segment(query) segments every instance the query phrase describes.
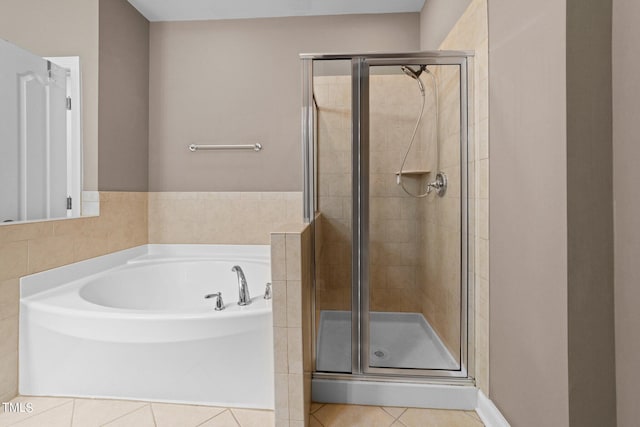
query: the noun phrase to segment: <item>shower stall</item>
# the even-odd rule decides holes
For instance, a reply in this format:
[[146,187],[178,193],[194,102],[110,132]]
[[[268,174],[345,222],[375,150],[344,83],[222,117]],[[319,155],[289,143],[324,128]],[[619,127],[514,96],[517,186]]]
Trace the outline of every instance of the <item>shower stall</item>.
[[[394,405],[393,399],[380,401],[382,393],[371,391],[377,386],[411,384],[413,397],[426,401],[415,392],[422,385],[472,390],[473,380],[473,244],[469,244],[473,225],[475,166],[470,130],[473,124],[472,52],[439,51],[401,54],[301,54],[303,73],[303,145],[305,187],[304,218],[314,226],[312,313],[314,355],[313,392],[314,400]],[[442,407],[457,405],[435,403]]]

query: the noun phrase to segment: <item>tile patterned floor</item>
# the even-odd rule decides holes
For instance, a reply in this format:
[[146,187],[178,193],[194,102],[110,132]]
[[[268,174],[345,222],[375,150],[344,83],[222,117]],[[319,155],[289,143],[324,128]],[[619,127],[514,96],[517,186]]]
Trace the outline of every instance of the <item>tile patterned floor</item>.
[[9,412],[0,407],[0,427],[12,426],[21,427],[156,427],[256,427],[272,426],[274,422],[274,415],[272,411],[200,406],[113,400],[18,396],[10,402],[15,403],[32,403],[33,409],[31,413]]
[[[9,412],[0,408],[0,427],[14,426],[21,427],[151,427],[266,427],[274,426],[274,413],[270,411],[200,406],[113,400],[18,396],[10,402],[17,404],[31,403],[34,410],[30,413]],[[476,413],[472,411],[457,411],[388,407],[327,404],[314,403],[311,408],[310,427],[484,427]]]
[[314,403],[311,408],[310,427],[355,427],[359,426],[368,427],[483,427],[484,425],[475,411],[459,411],[424,409],[391,407],[360,406],[356,405],[319,404]]

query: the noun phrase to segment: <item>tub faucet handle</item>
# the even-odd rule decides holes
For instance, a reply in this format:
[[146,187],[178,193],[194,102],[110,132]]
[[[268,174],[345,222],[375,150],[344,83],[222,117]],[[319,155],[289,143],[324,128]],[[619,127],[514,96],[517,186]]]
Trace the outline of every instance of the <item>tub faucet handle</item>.
[[220,311],[225,309],[225,306],[223,301],[221,292],[205,295],[205,299],[213,298],[215,297],[216,298],[215,311]]
[[266,282],[266,287],[265,291],[264,296],[263,298],[267,300],[272,299],[272,283],[268,282],[267,284]]

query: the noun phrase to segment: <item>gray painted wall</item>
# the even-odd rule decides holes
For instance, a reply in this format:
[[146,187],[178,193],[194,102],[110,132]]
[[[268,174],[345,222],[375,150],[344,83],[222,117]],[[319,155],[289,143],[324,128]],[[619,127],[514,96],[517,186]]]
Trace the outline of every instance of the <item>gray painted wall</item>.
[[514,427],[569,426],[567,282],[567,133],[565,1],[547,0],[489,0],[490,174],[490,397]]
[[149,67],[149,22],[132,6],[125,0],[100,0],[99,15],[100,30],[99,35],[99,127],[98,188],[102,191],[148,191]]
[[[150,128],[149,171],[151,191],[296,191],[302,189],[300,113],[301,109],[301,68],[298,54],[305,52],[328,52],[413,51],[419,49],[419,13],[404,14],[331,16],[238,20],[151,23],[150,86]],[[192,143],[219,144],[251,144],[261,142],[265,148],[260,152],[189,152],[187,146]]]
[[471,0],[426,0],[420,14],[420,50],[437,50],[438,48],[471,2]]
[[640,37],[640,3],[636,0],[613,0],[613,142],[614,148],[613,173],[615,211],[615,295],[617,405],[618,427],[634,427],[640,419],[640,406],[638,402],[638,385],[640,381],[640,279],[638,264],[640,257],[640,200],[639,196],[640,172],[638,165],[640,157],[640,144],[638,138],[638,124],[640,116],[640,62],[638,55],[638,41]]
[[491,147],[490,206],[490,384],[491,398],[514,426],[616,426],[614,344],[611,103],[611,2],[607,0],[528,1],[492,0],[489,4],[490,38],[490,139]]
[[612,156],[612,130],[611,33],[612,7],[611,0],[567,0],[567,169],[568,261],[569,417],[571,426],[589,427],[616,426],[616,405],[614,319]]

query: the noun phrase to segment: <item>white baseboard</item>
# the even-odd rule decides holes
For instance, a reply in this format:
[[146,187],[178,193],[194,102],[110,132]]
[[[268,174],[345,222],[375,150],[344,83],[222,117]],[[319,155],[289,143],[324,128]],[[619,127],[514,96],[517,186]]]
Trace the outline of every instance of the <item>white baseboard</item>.
[[486,427],[510,427],[510,425],[492,401],[480,390],[478,390],[477,406],[476,411]]

